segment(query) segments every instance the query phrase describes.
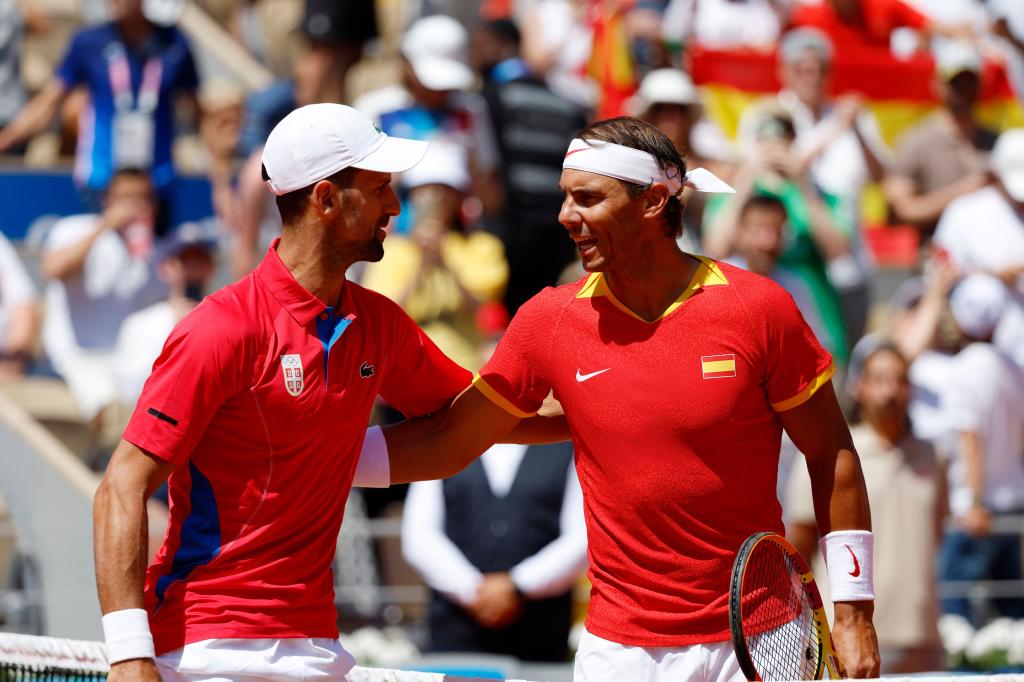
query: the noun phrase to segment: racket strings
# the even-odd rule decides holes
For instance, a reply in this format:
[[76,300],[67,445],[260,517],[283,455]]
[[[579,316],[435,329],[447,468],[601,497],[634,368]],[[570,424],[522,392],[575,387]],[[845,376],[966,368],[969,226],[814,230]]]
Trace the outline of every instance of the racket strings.
[[784,680],[815,679],[820,668],[821,646],[818,629],[814,621],[814,609],[801,581],[801,570],[783,548],[772,542],[763,542],[756,545],[750,557],[744,574],[741,600],[743,627],[750,656],[763,680]]

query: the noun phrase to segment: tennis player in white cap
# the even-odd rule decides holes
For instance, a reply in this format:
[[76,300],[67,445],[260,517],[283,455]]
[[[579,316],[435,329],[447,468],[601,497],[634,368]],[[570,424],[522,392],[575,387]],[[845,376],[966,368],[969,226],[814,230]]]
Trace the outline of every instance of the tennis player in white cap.
[[[427,143],[388,137],[355,109],[335,104],[315,104],[292,111],[270,133],[263,154],[264,176],[281,212],[282,232],[254,273],[210,296],[179,323],[164,346],[96,496],[94,507],[96,574],[113,682],[343,679],[355,662],[339,643],[331,566],[346,499],[353,482],[387,484],[389,471],[357,468],[370,410],[378,393],[409,417],[436,412],[469,384],[472,376],[442,354],[401,309],[386,298],[346,280],[346,269],[356,261],[377,261],[383,256],[384,227],[400,210],[390,173],[410,170],[423,156]],[[170,524],[154,563],[146,570],[146,498],[169,477]]]

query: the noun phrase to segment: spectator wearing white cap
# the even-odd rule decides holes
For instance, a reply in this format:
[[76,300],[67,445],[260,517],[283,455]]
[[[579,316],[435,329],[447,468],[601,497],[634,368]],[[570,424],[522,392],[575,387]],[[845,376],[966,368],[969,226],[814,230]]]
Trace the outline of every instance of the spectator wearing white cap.
[[129,410],[133,409],[153,365],[172,330],[202,299],[209,291],[215,272],[215,253],[217,246],[217,234],[207,225],[189,222],[178,227],[157,246],[158,263],[157,276],[166,284],[168,291],[167,299],[131,314],[122,323],[117,342],[115,375],[119,402]]
[[[355,662],[339,642],[331,566],[351,485],[388,486],[391,476],[387,457],[360,458],[367,420],[378,394],[406,415],[420,416],[437,411],[468,386],[472,375],[444,356],[400,308],[384,297],[347,280],[346,271],[356,260],[377,261],[383,256],[386,224],[401,210],[390,174],[409,170],[423,157],[427,143],[387,136],[357,110],[339,104],[314,104],[292,111],[271,131],[263,152],[263,174],[281,212],[282,232],[253,273],[209,296],[175,327],[156,362],[94,501],[97,579],[112,682],[195,682],[214,679],[306,680],[343,679]],[[171,515],[165,543],[146,572],[145,501],[167,479]]]
[[415,222],[409,236],[395,235],[390,237],[386,255],[382,260],[367,266],[361,283],[397,302],[446,354],[464,367],[477,370],[484,359],[481,354],[486,340],[477,325],[477,312],[483,304],[500,300],[508,279],[509,270],[501,241],[491,233],[470,229],[465,225],[460,209],[470,183],[465,150],[457,146],[433,142],[422,162],[402,176],[402,184],[409,190],[409,201],[415,213]]
[[1010,129],[1000,136],[992,152],[990,167],[993,178],[992,185],[961,197],[950,204],[941,216],[934,238],[935,245],[946,253],[951,261],[964,273],[988,273],[1001,279],[1007,287],[1009,296],[1006,310],[994,335],[994,343],[1010,355],[1019,365],[1024,366],[1024,129]]
[[[796,133],[793,151],[800,163],[807,166],[811,178],[817,186],[839,199],[848,223],[854,227],[848,251],[828,261],[828,277],[839,295],[849,348],[862,336],[866,326],[869,297],[867,283],[872,264],[861,234],[860,200],[866,186],[882,179],[891,154],[882,138],[877,120],[856,94],[833,98],[829,93],[834,54],[832,43],[826,34],[814,28],[799,28],[786,34],[779,45],[779,75],[782,88],[775,101],[791,116]],[[740,139],[745,148],[751,148],[756,137],[758,116],[757,108],[753,107],[740,120]]]
[[974,109],[981,87],[981,55],[967,43],[946,43],[936,53],[936,78],[935,87],[943,106],[927,118],[908,129],[897,143],[895,159],[884,182],[886,197],[898,220],[915,225],[926,239],[932,234],[943,211],[951,202],[988,184],[987,159],[996,142],[997,134],[983,125],[975,116]]
[[[990,341],[1010,301],[1005,284],[990,275],[976,274],[965,278],[952,292],[950,304],[954,319],[969,343],[957,356],[951,368],[948,415],[951,429],[957,434],[955,450],[950,462],[950,507],[957,528],[948,532],[939,555],[940,578],[945,581],[1021,580],[1021,543],[1018,531],[1007,534],[993,524],[999,517],[1022,513],[1024,504],[1024,371]],[[943,611],[972,619],[977,626],[982,616],[990,615],[960,596],[943,599]],[[1024,599],[1018,597],[994,599],[994,606],[1001,616],[1024,618]]]
[[[365,95],[355,102],[355,108],[376,119],[384,132],[391,135],[420,140],[440,141],[461,146],[468,154],[471,183],[469,193],[480,198],[486,211],[492,212],[500,200],[500,183],[498,179],[498,152],[485,103],[479,94],[471,91],[476,79],[469,65],[469,34],[458,21],[446,15],[433,15],[418,20],[410,26],[402,41],[403,73],[403,88],[392,87]],[[398,220],[397,231],[405,234],[411,227],[412,216],[407,214]]]

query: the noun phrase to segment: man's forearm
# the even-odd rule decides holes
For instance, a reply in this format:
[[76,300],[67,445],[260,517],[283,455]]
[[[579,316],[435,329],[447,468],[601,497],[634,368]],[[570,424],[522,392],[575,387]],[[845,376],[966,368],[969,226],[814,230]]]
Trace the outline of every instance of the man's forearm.
[[144,607],[143,592],[148,542],[148,519],[145,500],[142,495],[127,494],[105,480],[98,489],[94,502],[94,543],[95,567],[99,599],[102,613]]
[[840,448],[834,459],[824,458],[813,463],[808,459],[808,466],[811,479],[816,520],[821,537],[835,530],[871,530],[870,510],[864,481],[858,457],[851,446],[847,448]]

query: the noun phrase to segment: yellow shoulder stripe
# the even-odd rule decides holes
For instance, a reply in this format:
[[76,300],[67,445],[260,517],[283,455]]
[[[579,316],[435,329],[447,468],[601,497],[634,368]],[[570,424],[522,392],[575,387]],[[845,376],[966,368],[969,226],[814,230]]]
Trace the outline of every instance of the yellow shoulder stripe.
[[478,374],[474,378],[472,384],[478,390],[486,397],[495,404],[514,416],[524,419],[534,416],[537,412],[529,413],[521,410],[510,401],[505,398],[492,387]]
[[833,361],[828,367],[797,394],[790,398],[776,403],[772,403],[772,407],[775,411],[780,412],[786,411],[794,408],[804,403],[808,400],[823,386],[830,380],[835,371],[835,365]]

